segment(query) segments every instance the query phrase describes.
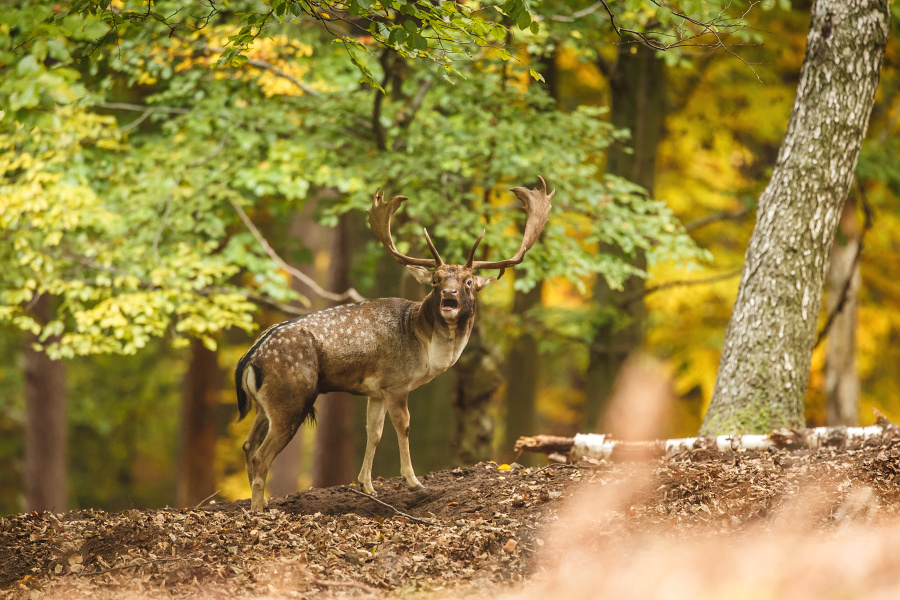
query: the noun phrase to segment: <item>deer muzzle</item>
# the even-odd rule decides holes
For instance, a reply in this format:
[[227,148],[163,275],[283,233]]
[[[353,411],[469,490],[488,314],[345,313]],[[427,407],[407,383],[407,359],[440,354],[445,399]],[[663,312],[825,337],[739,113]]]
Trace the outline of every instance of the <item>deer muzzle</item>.
[[458,290],[453,289],[451,290],[446,289],[441,291],[441,298],[440,307],[442,315],[447,316],[454,316],[459,313],[460,306]]

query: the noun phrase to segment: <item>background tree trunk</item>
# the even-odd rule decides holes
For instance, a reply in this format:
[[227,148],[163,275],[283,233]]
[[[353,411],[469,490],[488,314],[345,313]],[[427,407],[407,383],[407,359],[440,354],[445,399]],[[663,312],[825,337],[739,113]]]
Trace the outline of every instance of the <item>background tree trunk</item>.
[[[506,378],[506,400],[505,435],[503,445],[499,453],[503,460],[510,460],[513,456],[513,450],[516,440],[523,435],[532,435],[536,428],[536,398],[540,363],[538,353],[537,342],[526,326],[523,334],[514,340],[507,355]],[[516,292],[513,312],[521,318],[532,308],[540,304],[542,286],[539,284],[526,293]]]
[[712,401],[700,431],[705,434],[765,432],[782,427],[797,428],[804,426],[804,402],[824,280],[835,230],[852,179],[874,101],[889,30],[888,0],[821,0],[813,4],[806,51],[796,97],[785,136],[770,183],[760,198],[756,224],[747,250],[740,287],[726,336]]
[[[307,275],[327,288],[328,267],[320,267],[316,257],[322,252],[330,253],[334,235],[334,229],[319,225],[314,219],[314,213],[322,201],[334,199],[337,195],[336,190],[327,187],[313,195],[300,211],[295,214],[289,230],[290,237],[313,254],[310,261],[299,261],[299,269]],[[309,457],[304,461],[303,456],[304,436],[310,435],[310,429],[300,426],[293,438],[271,464],[268,481],[268,489],[272,496],[283,496],[300,491],[300,481],[304,474],[304,462],[307,467],[306,475],[311,478],[309,466],[314,462]],[[328,303],[306,286],[294,279],[292,286],[311,301],[311,311],[325,309]],[[332,290],[338,292],[344,290]]]
[[189,365],[184,380],[182,399],[180,438],[180,456],[176,489],[176,504],[183,507],[197,504],[216,491],[215,467],[217,434],[217,410],[220,401],[221,375],[219,370],[217,353],[209,349],[198,339],[192,339]]
[[485,339],[479,316],[467,345],[454,368],[456,376],[456,392],[454,398],[454,408],[456,428],[452,444],[455,450],[453,463],[457,465],[470,465],[493,457],[493,443],[494,421],[490,413],[490,404],[503,382],[503,377],[500,366],[501,360],[499,349],[489,340]]
[[[35,336],[28,335],[24,355],[26,415],[25,432],[25,492],[26,510],[31,511],[51,510],[58,513],[67,509],[67,402],[65,366],[61,360],[52,360],[44,353],[36,350],[31,346],[38,341]],[[46,324],[51,318],[53,313],[50,296],[42,295],[36,302],[32,310],[38,320]]]
[[857,308],[861,277],[857,258],[860,246],[860,228],[856,218],[856,204],[849,198],[844,207],[840,225],[843,239],[837,240],[833,245],[827,283],[828,287],[826,311],[830,314],[843,301],[840,311],[835,316],[828,334],[825,367],[825,383],[827,426],[855,426],[859,424],[859,403],[860,385],[855,361],[856,345]]
[[[345,392],[332,392],[321,396],[316,403],[317,422],[312,479],[312,485],[316,487],[326,487],[351,483],[355,479],[354,466],[353,406],[354,396]],[[361,224],[353,222],[355,215],[343,214],[332,238],[329,267],[328,288],[334,291],[342,291],[350,287],[350,272],[351,241],[361,236],[353,234]]]
[[[628,146],[618,143],[609,148],[607,172],[627,179],[643,187],[653,195],[657,150],[662,133],[665,110],[664,61],[656,56],[656,52],[638,43],[618,44],[618,56],[612,72],[608,74],[611,96],[611,122],[618,128],[627,128],[631,133],[631,141]],[[612,394],[615,378],[628,356],[642,344],[646,311],[642,300],[637,300],[627,310],[628,323],[614,322],[601,326],[595,336],[586,377],[586,402],[583,426],[588,430],[606,431],[605,424],[600,422]],[[593,290],[594,302],[601,305],[616,305],[623,296],[637,296],[646,283],[641,278],[633,277],[626,281],[623,291],[611,290],[603,277],[598,277]],[[646,259],[642,253],[633,258],[633,263],[640,268],[646,268]],[[617,252],[618,248],[604,248],[608,252]]]

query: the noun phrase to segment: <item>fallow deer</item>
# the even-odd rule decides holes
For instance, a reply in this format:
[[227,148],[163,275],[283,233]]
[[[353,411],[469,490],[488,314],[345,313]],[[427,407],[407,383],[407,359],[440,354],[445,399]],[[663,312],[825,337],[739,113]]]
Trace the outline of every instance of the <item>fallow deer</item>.
[[[258,406],[255,421],[243,446],[251,489],[251,509],[258,512],[265,508],[264,487],[271,463],[306,419],[314,420],[314,403],[320,392],[343,391],[367,397],[367,446],[358,479],[366,493],[374,494],[371,472],[374,453],[382,434],[385,412],[389,415],[398,435],[402,475],[410,489],[423,489],[412,468],[409,450],[409,427],[408,394],[455,364],[473,331],[477,292],[501,276],[506,268],[519,264],[538,238],[547,222],[554,190],[548,194],[545,180],[541,179],[542,189],[513,188],[527,213],[524,236],[518,252],[510,259],[498,261],[475,261],[475,253],[485,231],[476,239],[464,265],[444,264],[426,229],[424,233],[433,259],[413,258],[400,253],[394,245],[390,229],[392,215],[407,197],[397,196],[386,202],[380,189],[375,193],[368,217],[372,232],[396,260],[407,267],[417,281],[434,287],[420,303],[400,298],[384,298],[322,310],[273,326],[264,332],[240,360],[234,372],[240,418],[246,417],[253,402]],[[475,270],[500,269],[497,278],[477,277]]]

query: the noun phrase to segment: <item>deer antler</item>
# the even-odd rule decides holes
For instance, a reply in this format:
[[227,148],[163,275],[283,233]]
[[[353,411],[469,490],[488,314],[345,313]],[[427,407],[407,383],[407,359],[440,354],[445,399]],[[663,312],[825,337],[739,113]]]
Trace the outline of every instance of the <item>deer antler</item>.
[[548,194],[545,180],[539,176],[543,189],[530,189],[523,187],[516,187],[512,189],[524,206],[527,216],[525,230],[522,242],[518,251],[512,258],[500,261],[474,261],[474,254],[481,237],[479,237],[469,254],[467,265],[474,270],[479,269],[500,269],[502,273],[498,277],[502,276],[504,269],[521,263],[525,254],[534,244],[547,223],[551,207],[550,200],[555,195],[555,189]]
[[381,242],[388,251],[400,264],[433,268],[444,264],[426,230],[424,232],[430,250],[434,256],[434,259],[428,259],[409,257],[399,252],[395,247],[390,230],[391,218],[403,201],[409,199],[404,196],[395,196],[388,201],[384,201],[384,194],[379,188],[374,195],[372,207],[367,213],[370,226],[377,239]]

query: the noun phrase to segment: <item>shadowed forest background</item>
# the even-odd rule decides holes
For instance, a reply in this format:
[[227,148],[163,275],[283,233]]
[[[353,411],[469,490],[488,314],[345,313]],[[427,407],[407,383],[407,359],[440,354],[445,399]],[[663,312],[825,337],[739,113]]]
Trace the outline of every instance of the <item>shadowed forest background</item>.
[[[806,2],[750,5],[741,28],[728,29],[728,46],[655,49],[612,31],[602,3],[549,3],[531,8],[515,31],[489,31],[499,45],[476,48],[473,59],[447,68],[384,48],[355,31],[350,46],[313,18],[269,27],[243,55],[212,69],[232,31],[214,19],[201,29],[144,28],[139,36],[106,39],[87,22],[65,44],[89,48],[70,68],[51,69],[69,51],[55,38],[2,83],[4,118],[0,148],[5,216],[0,264],[7,265],[0,332],[0,515],[28,510],[28,410],[36,411],[44,443],[65,449],[65,473],[41,473],[59,495],[42,509],[188,506],[210,497],[234,499],[249,496],[241,448],[251,420],[236,422],[233,368],[265,327],[336,301],[291,277],[292,266],[331,292],[421,298],[426,292],[374,242],[363,215],[376,188],[410,197],[396,223],[402,249],[422,255],[421,226],[429,227],[444,258],[458,262],[484,225],[488,251],[506,257],[519,241],[511,187],[545,178],[557,192],[547,231],[522,264],[480,295],[480,327],[457,366],[410,396],[412,458],[418,473],[484,460],[511,461],[513,441],[522,434],[627,433],[605,409],[614,393],[664,397],[667,413],[657,437],[695,436],[710,400],[759,195],[768,183],[794,100],[810,18]],[[900,44],[889,42],[871,121],[836,238],[819,325],[828,332],[814,351],[805,408],[808,425],[872,423],[874,408],[896,421],[900,416],[896,387],[900,253],[897,241],[900,185]],[[319,426],[303,428],[276,461],[269,488],[273,495],[353,481],[365,445],[365,400],[335,393],[318,399]],[[619,21],[660,28],[673,18],[653,2],[614,5]],[[374,474],[392,477],[399,471],[394,433],[389,430],[376,452]],[[39,7],[38,2],[2,17],[5,34]],[[36,297],[25,267],[46,278],[50,292]],[[414,26],[391,36],[395,44],[419,45]],[[262,239],[285,264],[271,259]]]

